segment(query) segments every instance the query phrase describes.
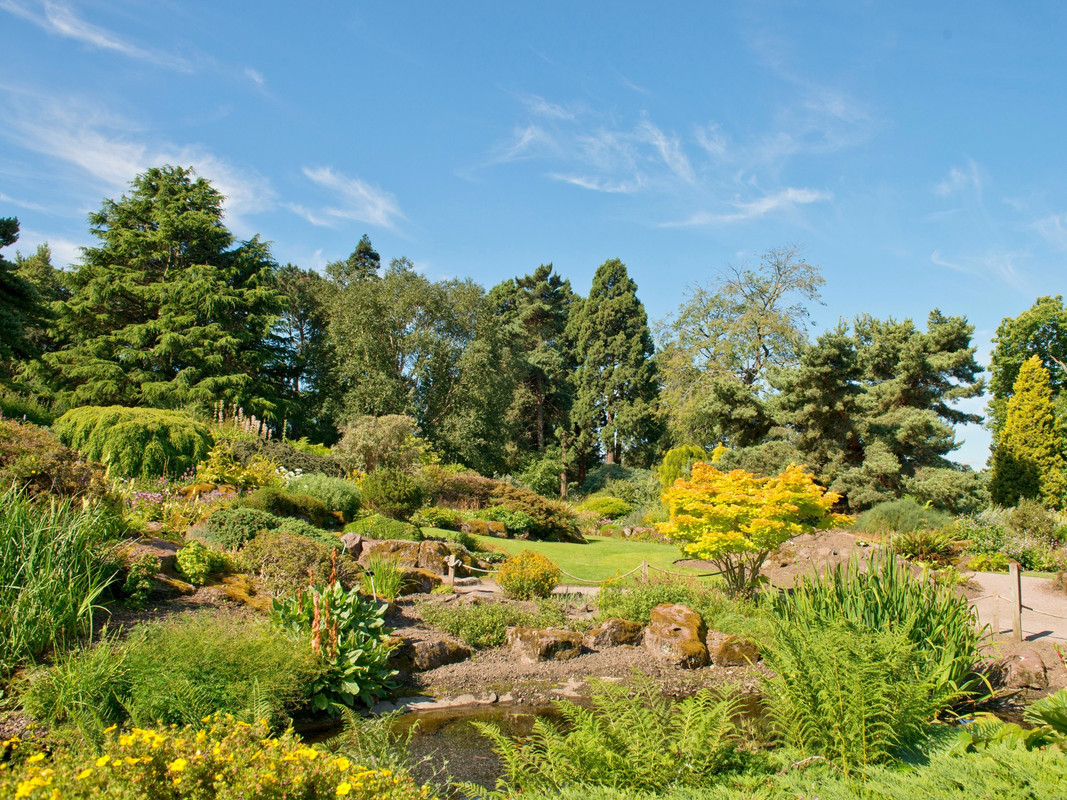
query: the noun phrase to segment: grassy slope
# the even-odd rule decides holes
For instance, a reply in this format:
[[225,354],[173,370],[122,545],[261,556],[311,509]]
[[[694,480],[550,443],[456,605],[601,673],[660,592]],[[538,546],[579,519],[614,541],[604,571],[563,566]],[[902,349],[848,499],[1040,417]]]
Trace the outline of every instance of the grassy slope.
[[[635,542],[617,538],[589,536],[587,544],[580,544],[515,540],[476,536],[480,543],[488,549],[497,549],[512,555],[526,549],[541,553],[572,575],[588,580],[603,580],[632,570],[646,560],[654,567],[688,575],[701,574],[697,571],[677,566],[672,562],[682,557],[677,546],[657,543]],[[654,571],[649,572],[653,575],[659,574]],[[432,533],[432,529],[427,529],[427,533]]]

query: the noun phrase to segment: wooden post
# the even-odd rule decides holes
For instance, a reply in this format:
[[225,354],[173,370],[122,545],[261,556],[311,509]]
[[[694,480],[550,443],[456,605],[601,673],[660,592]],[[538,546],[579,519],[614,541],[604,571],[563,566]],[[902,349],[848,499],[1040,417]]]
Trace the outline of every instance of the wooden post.
[[649,565],[646,559],[642,563],[642,582],[646,584],[648,583],[648,569]]
[[993,635],[995,639],[1001,633],[999,606],[1000,601],[999,592],[994,592],[993,594],[992,621]]
[[1021,571],[1019,562],[1014,561],[1009,562],[1009,569],[1010,583],[1012,591],[1012,609],[1013,631],[1013,640],[1018,643],[1022,641],[1022,628],[1021,613],[1022,609],[1021,588]]
[[448,576],[447,574],[448,585],[454,587],[455,583],[455,577],[457,557],[453,554],[452,554],[445,560],[448,568]]

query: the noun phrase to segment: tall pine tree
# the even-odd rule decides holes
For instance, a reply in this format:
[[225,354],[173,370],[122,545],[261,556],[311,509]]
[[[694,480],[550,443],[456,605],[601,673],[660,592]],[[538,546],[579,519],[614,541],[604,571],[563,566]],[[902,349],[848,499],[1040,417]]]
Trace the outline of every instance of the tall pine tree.
[[620,260],[612,259],[601,265],[595,274],[589,296],[572,312],[569,329],[577,364],[574,380],[575,396],[572,418],[578,433],[577,447],[584,449],[599,446],[607,463],[619,463],[623,460],[639,465],[647,465],[656,457],[661,431],[657,411],[658,393],[652,340],[644,307],[636,295],[637,287]]
[[210,407],[216,402],[234,403],[271,420],[277,409],[271,388],[260,377],[268,356],[266,339],[283,304],[274,281],[274,264],[267,245],[256,238],[238,245],[223,223],[223,197],[204,179],[183,167],[166,166],[149,170],[132,181],[130,194],[104,203],[100,210],[90,215],[91,231],[101,243],[84,251],[83,262],[70,276],[71,295],[59,324],[66,348],[47,356],[58,371],[69,403],[139,405],[171,408],[190,406]]

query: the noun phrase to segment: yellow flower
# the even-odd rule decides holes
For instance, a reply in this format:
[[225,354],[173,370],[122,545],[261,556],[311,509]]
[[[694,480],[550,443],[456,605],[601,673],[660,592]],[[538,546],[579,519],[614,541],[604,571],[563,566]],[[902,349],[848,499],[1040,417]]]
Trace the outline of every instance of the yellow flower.
[[110,733],[116,730],[118,726],[116,725],[112,725],[106,728],[105,728],[103,732],[106,733]]
[[133,766],[140,763],[141,759],[137,757],[131,757],[127,756],[124,760],[127,765]]
[[348,795],[352,789],[352,785],[347,782],[341,782],[336,788],[336,795],[340,797]]
[[62,796],[58,788],[53,788],[50,796],[50,800],[61,800]]
[[342,756],[335,759],[332,762],[336,768],[340,771],[344,772],[348,770],[351,766],[351,762],[346,758]]
[[173,772],[180,772],[184,770],[187,765],[187,760],[183,758],[178,758],[172,762],[168,765],[168,769]]
[[172,784],[177,787],[181,782],[183,777],[179,776],[175,776],[172,780]]
[[27,763],[35,763],[41,761],[46,757],[44,753],[37,753],[27,759]]
[[96,759],[95,764],[98,767],[102,767],[106,765],[110,760],[110,756],[106,754]]
[[92,774],[92,768],[87,768],[80,772],[77,776],[77,780],[82,780],[88,777]]
[[133,734],[124,734],[119,737],[118,742],[120,746],[126,747],[132,745],[134,742],[135,738]]

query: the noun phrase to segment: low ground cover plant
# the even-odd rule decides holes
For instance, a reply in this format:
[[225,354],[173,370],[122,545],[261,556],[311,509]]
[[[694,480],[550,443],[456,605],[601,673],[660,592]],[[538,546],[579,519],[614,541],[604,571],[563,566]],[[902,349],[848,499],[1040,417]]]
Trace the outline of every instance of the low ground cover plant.
[[307,687],[322,674],[322,667],[306,644],[272,630],[266,621],[199,613],[141,626],[126,640],[108,639],[57,661],[52,667],[32,675],[23,701],[26,708],[38,718],[52,725],[75,727],[88,741],[99,741],[105,727],[129,721],[142,727],[157,724],[192,724],[215,712],[231,713],[249,721],[265,717],[280,725],[308,702]]
[[210,427],[182,412],[159,409],[143,408],[82,406],[68,411],[54,423],[53,430],[62,442],[80,452],[87,458],[103,463],[111,475],[126,477],[159,477],[165,475],[176,477],[194,468],[206,458],[214,442]]
[[766,626],[759,608],[751,602],[739,598],[729,599],[722,590],[695,579],[682,579],[663,576],[653,577],[648,581],[624,586],[612,584],[605,585],[598,594],[596,619],[601,621],[612,618],[618,618],[646,625],[650,622],[651,610],[660,604],[680,604],[688,606],[700,615],[708,629],[733,634],[759,636]]
[[461,607],[455,604],[420,603],[416,609],[424,622],[457,638],[473,648],[480,649],[499,647],[505,643],[507,628],[516,626],[537,627],[557,627],[565,624],[566,617],[563,605],[543,600],[532,610],[510,603],[476,602]]
[[1017,561],[1026,571],[1057,571],[1067,568],[1067,547],[1063,540],[1058,516],[1024,502],[1017,509],[989,508],[978,514],[957,518],[951,528],[953,535],[967,542],[966,548],[969,553],[994,558],[1002,557]]
[[345,590],[338,581],[325,586],[312,586],[292,597],[272,601],[270,615],[272,624],[276,629],[292,633],[309,641],[311,651],[320,661],[323,669],[305,689],[312,711],[327,711],[334,715],[359,703],[369,706],[396,689],[396,671],[386,665],[394,645],[388,640],[384,617],[387,607],[364,598],[357,589]]
[[239,564],[262,581],[269,592],[275,596],[294,594],[311,583],[320,585],[329,583],[331,574],[347,589],[359,583],[359,568],[351,557],[341,553],[340,542],[333,546],[284,531],[262,531],[240,550]]
[[0,494],[0,675],[6,674],[21,662],[38,658],[52,649],[61,650],[90,631],[104,593],[119,574],[120,565],[110,547],[118,531],[114,515],[107,507],[74,505],[70,501],[35,503],[23,492],[9,489]]
[[419,787],[406,772],[366,764],[360,766],[344,755],[334,754],[319,746],[305,744],[292,730],[275,737],[264,722],[244,723],[231,716],[211,715],[179,728],[138,727],[128,732],[110,730],[101,741],[102,754],[59,753],[50,758],[13,738],[2,743],[0,757],[13,757],[12,768],[0,771],[0,792],[5,796],[30,800],[64,798],[94,799],[99,797],[150,800],[244,800],[248,798],[326,800],[344,797],[353,800],[429,800],[430,789]]
[[561,573],[558,566],[546,557],[530,550],[525,550],[509,558],[501,564],[495,578],[507,597],[519,599],[547,598],[560,581]]
[[383,540],[421,541],[424,537],[421,529],[410,523],[394,519],[378,514],[373,514],[354,521],[345,526],[344,531],[358,533],[368,538]]

